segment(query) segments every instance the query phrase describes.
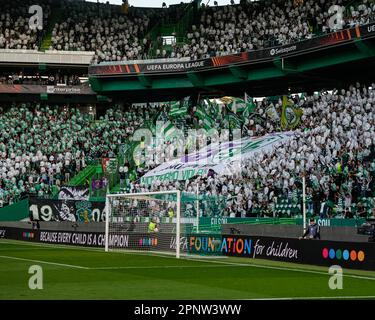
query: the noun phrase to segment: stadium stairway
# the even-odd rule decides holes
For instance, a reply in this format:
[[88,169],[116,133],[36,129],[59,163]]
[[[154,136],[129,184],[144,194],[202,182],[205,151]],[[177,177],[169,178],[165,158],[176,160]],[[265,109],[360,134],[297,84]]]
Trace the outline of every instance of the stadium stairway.
[[29,208],[28,200],[27,198],[7,206],[0,208],[0,221],[20,221],[28,218]]
[[57,22],[62,20],[62,15],[63,9],[59,6],[61,5],[59,1],[57,1],[51,12],[51,15],[49,19],[48,25],[44,34],[43,38],[41,42],[40,51],[44,51],[49,50],[52,43],[52,32],[54,27]]
[[120,193],[118,192],[122,191],[120,187],[120,183],[116,184],[110,191],[112,193]]
[[97,173],[101,172],[102,168],[101,165],[95,164],[91,165],[89,165],[84,169],[82,170],[69,181],[69,185],[72,186],[77,186],[86,185],[88,180],[89,182],[91,178],[91,177]]

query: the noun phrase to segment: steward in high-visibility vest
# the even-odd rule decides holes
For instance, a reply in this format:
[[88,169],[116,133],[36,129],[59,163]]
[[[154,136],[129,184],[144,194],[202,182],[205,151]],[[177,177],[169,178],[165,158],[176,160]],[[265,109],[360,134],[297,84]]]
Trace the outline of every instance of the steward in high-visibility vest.
[[148,227],[148,231],[151,232],[155,232],[156,226],[157,226],[155,222],[151,221],[150,222]]
[[174,212],[173,208],[169,208],[168,211],[168,216],[169,218],[173,218],[174,216]]

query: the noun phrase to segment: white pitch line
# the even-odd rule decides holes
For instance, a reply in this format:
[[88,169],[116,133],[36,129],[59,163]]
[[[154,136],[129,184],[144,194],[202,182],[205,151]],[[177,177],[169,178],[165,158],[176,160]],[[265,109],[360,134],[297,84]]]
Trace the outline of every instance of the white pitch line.
[[[298,268],[282,267],[262,265],[263,264],[254,264],[240,263],[220,261],[207,259],[201,259],[193,257],[191,258],[181,258],[190,261],[200,261],[205,263],[209,263],[222,264],[241,267],[251,267],[268,269],[297,272],[308,273],[314,274],[327,275],[327,273],[322,271],[306,270],[308,269]],[[101,248],[88,248],[75,246],[61,245],[46,244],[26,243],[28,242],[21,243],[17,243],[0,239],[0,243],[5,243],[15,245],[35,246],[40,247],[48,247],[52,249],[57,248],[76,250],[93,251],[108,254],[104,252]],[[116,253],[126,254],[147,255],[151,255],[171,259],[175,259],[175,257],[162,254],[154,252],[118,251],[112,251]],[[361,276],[360,275],[346,274],[344,272],[343,276],[353,278],[365,280],[370,280],[375,281],[375,277]],[[81,268],[89,269],[89,267],[83,267]]]
[[177,268],[175,269],[182,268],[217,268],[234,267],[230,265],[208,265],[210,266],[204,265],[180,265],[182,266],[176,265],[167,265],[165,266],[123,266],[95,267],[89,267],[90,270],[103,270],[130,269],[159,269],[168,268],[166,269],[173,268]]
[[[259,268],[278,270],[287,271],[299,272],[316,274],[327,275],[327,273],[320,271],[309,270],[300,268],[278,267],[274,266],[269,266],[257,264],[236,263],[232,262],[216,261],[212,261],[200,259],[189,259],[187,258],[186,260],[198,261],[202,262],[211,263],[223,264],[237,266],[245,266]],[[346,277],[356,278],[366,280],[370,280],[375,281],[375,277],[369,277],[357,275],[343,273],[343,276]]]
[[263,298],[245,299],[246,300],[314,300],[329,299],[333,300],[338,299],[375,299],[375,296],[328,296],[324,297],[318,296],[320,297],[293,297],[273,298]]
[[[59,245],[51,243],[37,243],[25,242],[17,240],[5,240],[0,237],[0,244],[2,243],[11,245],[20,246],[25,246],[51,250],[60,249],[74,250],[94,252],[103,254],[108,255],[108,252],[104,252],[104,248],[98,247],[89,247],[69,245],[65,245],[61,244]],[[154,256],[169,259],[176,259],[174,252],[161,252],[133,250],[129,249],[124,250],[118,249],[110,250],[110,253],[114,253],[124,255],[150,256]],[[9,251],[8,249],[4,249],[4,251]],[[226,257],[220,257],[223,258],[228,258]]]
[[59,266],[71,268],[84,269],[89,269],[89,268],[81,266],[76,265],[66,264],[59,263],[46,261],[40,260],[29,259],[21,258],[17,257],[7,256],[0,255],[0,258],[16,260],[31,262],[45,264]]
[[[43,247],[37,248],[33,247],[35,248],[28,248],[27,251],[34,250],[51,250],[51,248]],[[25,251],[25,248],[12,248],[11,252],[18,251]],[[0,252],[5,251],[3,252],[8,252],[10,251],[7,247],[7,249],[0,248]]]
[[[89,247],[59,244],[59,245],[51,243],[37,243],[25,242],[17,240],[12,240],[8,241],[0,238],[0,244],[2,243],[11,245],[22,246],[27,246],[39,248],[52,250],[57,249],[63,249],[85,251],[89,251],[103,254],[108,255],[108,252],[104,252],[104,247]],[[109,252],[124,255],[139,255],[143,256],[145,255],[150,256],[154,256],[171,259],[175,259],[175,252],[161,252],[133,250],[129,249],[124,250],[118,249],[113,250]],[[9,251],[8,249],[4,249],[4,251]]]
[[74,250],[91,251],[101,253],[105,253],[104,250],[104,246],[103,248],[97,247],[85,247],[69,245],[65,245],[61,244],[59,245],[51,243],[34,243],[16,240],[12,240],[8,241],[6,240],[0,239],[0,244],[4,243],[5,244],[18,246],[35,247],[39,248],[52,250],[57,249],[65,249]]

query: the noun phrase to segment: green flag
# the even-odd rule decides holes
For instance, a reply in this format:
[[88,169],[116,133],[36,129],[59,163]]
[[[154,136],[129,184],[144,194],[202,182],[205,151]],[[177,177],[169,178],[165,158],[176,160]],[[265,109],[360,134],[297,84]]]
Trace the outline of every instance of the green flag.
[[152,135],[155,135],[156,133],[156,124],[152,121],[151,121],[145,126],[151,131]]
[[243,99],[235,97],[224,97],[220,99],[227,107],[230,112],[237,114],[241,114],[246,108],[246,103]]
[[241,128],[242,122],[238,116],[233,113],[229,113],[225,118],[228,123],[230,129],[232,129]]
[[256,104],[254,102],[253,98],[249,97],[245,92],[245,99],[246,105],[245,109],[242,113],[242,119],[244,119],[249,118],[251,114],[255,112],[256,108]]
[[169,121],[162,122],[158,122],[157,125],[156,129],[160,136],[164,137],[165,141],[169,141],[175,137],[176,131],[177,130],[173,123],[168,120]]
[[222,107],[216,101],[216,99],[206,99],[204,100],[203,101],[203,106],[202,106],[210,118],[215,119],[213,120],[221,119]]
[[232,103],[228,105],[229,110],[236,114],[242,113],[246,108],[246,103],[243,99],[239,98],[233,98]]
[[198,119],[202,121],[202,125],[204,129],[208,131],[213,128],[215,127],[215,120],[210,117],[202,106],[198,106],[196,111],[195,114],[196,115]]
[[172,117],[185,117],[188,111],[186,104],[181,105],[180,101],[173,101],[170,103],[170,107],[169,116]]

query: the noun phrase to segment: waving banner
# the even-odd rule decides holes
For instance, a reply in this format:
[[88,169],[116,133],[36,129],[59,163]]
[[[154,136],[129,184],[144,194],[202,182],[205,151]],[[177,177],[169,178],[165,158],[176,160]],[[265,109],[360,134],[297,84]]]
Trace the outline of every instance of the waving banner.
[[89,200],[89,190],[87,187],[77,186],[62,186],[60,190],[58,195],[58,199],[61,200]]
[[174,160],[162,164],[144,175],[141,179],[141,183],[146,184],[150,184],[156,180],[164,181],[183,180],[187,180],[196,175],[205,175],[210,169],[220,175],[230,175],[239,170],[241,166],[241,161],[254,157],[256,153],[263,152],[270,152],[275,144],[279,142],[285,142],[295,135],[292,131],[286,133],[279,133],[271,134],[260,137],[249,137],[237,140],[211,144],[198,151]]

